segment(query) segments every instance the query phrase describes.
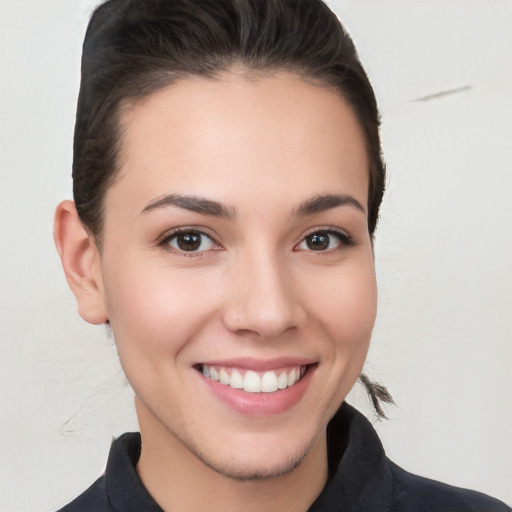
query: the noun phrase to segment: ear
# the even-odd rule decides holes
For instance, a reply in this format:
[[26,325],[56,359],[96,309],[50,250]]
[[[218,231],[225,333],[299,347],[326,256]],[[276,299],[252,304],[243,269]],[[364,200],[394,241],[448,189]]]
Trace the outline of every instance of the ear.
[[77,300],[79,314],[86,321],[92,324],[102,324],[108,321],[105,305],[101,269],[101,260],[99,252],[93,237],[84,228],[79,218],[74,202],[69,199],[60,203],[56,210],[54,224],[54,240],[60,257],[67,281]]

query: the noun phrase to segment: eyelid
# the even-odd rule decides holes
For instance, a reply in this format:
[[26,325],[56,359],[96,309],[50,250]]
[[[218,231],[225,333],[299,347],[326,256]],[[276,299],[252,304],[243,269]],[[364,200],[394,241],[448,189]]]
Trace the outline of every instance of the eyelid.
[[[217,235],[212,233],[210,229],[204,227],[192,226],[181,226],[168,230],[157,238],[156,245],[161,246],[165,246],[170,251],[179,254],[184,254],[188,256],[199,255],[214,250],[224,250],[224,247],[217,240]],[[218,247],[205,251],[189,251],[191,252],[176,250],[169,245],[169,241],[181,233],[193,233],[202,235],[211,239]],[[310,235],[320,232],[328,234],[334,234],[340,236],[340,243],[345,247],[353,245],[354,241],[351,235],[345,230],[341,228],[333,226],[316,226],[309,229],[301,235],[294,245],[294,250],[298,250],[298,246]],[[317,251],[321,253],[329,252],[335,249],[324,251]]]
[[[211,233],[209,229],[203,227],[191,226],[182,226],[168,230],[157,238],[156,245],[163,247],[172,252],[177,254],[189,256],[198,256],[210,251],[223,250],[223,246],[218,241],[216,235]],[[213,241],[213,242],[218,248],[200,251],[184,251],[178,250],[170,246],[168,242],[181,233],[193,233],[207,237]]]
[[344,237],[351,238],[348,232],[341,228],[333,226],[325,225],[320,225],[309,229],[304,233],[300,237],[299,241],[302,241],[306,237],[310,235],[318,232],[335,233],[339,234]]
[[[316,233],[322,233],[338,235],[340,237],[340,241],[341,247],[336,249],[342,249],[342,248],[351,246],[355,244],[353,237],[345,230],[341,228],[333,226],[316,226],[313,228],[309,229],[301,235],[294,245],[294,250],[299,251],[298,246],[309,236]],[[319,255],[323,253],[326,253],[337,250],[335,249],[330,249],[323,251],[311,251],[316,253]]]

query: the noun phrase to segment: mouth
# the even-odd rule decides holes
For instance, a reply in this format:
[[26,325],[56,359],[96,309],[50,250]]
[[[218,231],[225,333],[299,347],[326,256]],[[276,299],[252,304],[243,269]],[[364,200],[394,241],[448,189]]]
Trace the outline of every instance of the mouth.
[[279,369],[263,371],[256,371],[247,369],[207,364],[203,364],[195,365],[196,370],[202,373],[205,378],[231,388],[255,394],[262,393],[269,394],[278,392],[294,386],[299,383],[313,364],[287,366]]
[[296,407],[301,402],[312,380],[318,366],[318,362],[304,359],[283,357],[268,361],[246,358],[242,358],[198,363],[193,366],[200,378],[213,395],[233,411],[246,417],[273,417],[287,412]]

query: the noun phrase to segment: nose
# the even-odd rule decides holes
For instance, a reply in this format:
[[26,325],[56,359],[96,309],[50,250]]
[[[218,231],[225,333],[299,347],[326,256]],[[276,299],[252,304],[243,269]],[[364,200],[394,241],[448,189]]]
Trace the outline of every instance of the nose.
[[260,254],[240,262],[235,268],[231,268],[230,285],[226,287],[227,299],[223,317],[225,326],[232,332],[268,340],[275,339],[288,331],[300,328],[304,325],[306,318],[306,313],[300,299],[300,290],[294,280],[285,262],[280,262],[275,258]]

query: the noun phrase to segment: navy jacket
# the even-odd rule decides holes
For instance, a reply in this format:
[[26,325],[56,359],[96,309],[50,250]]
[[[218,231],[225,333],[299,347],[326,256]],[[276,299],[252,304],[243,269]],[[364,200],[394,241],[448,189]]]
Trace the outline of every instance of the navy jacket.
[[[511,508],[498,500],[477,492],[454,487],[408,473],[387,458],[377,434],[368,420],[350,405],[344,403],[328,425],[329,480],[322,492],[310,508],[308,512],[511,512]],[[105,473],[85,492],[59,512],[162,512],[162,510],[145,489],[135,470],[140,453],[141,443],[139,433],[129,433],[122,436],[112,444]]]

